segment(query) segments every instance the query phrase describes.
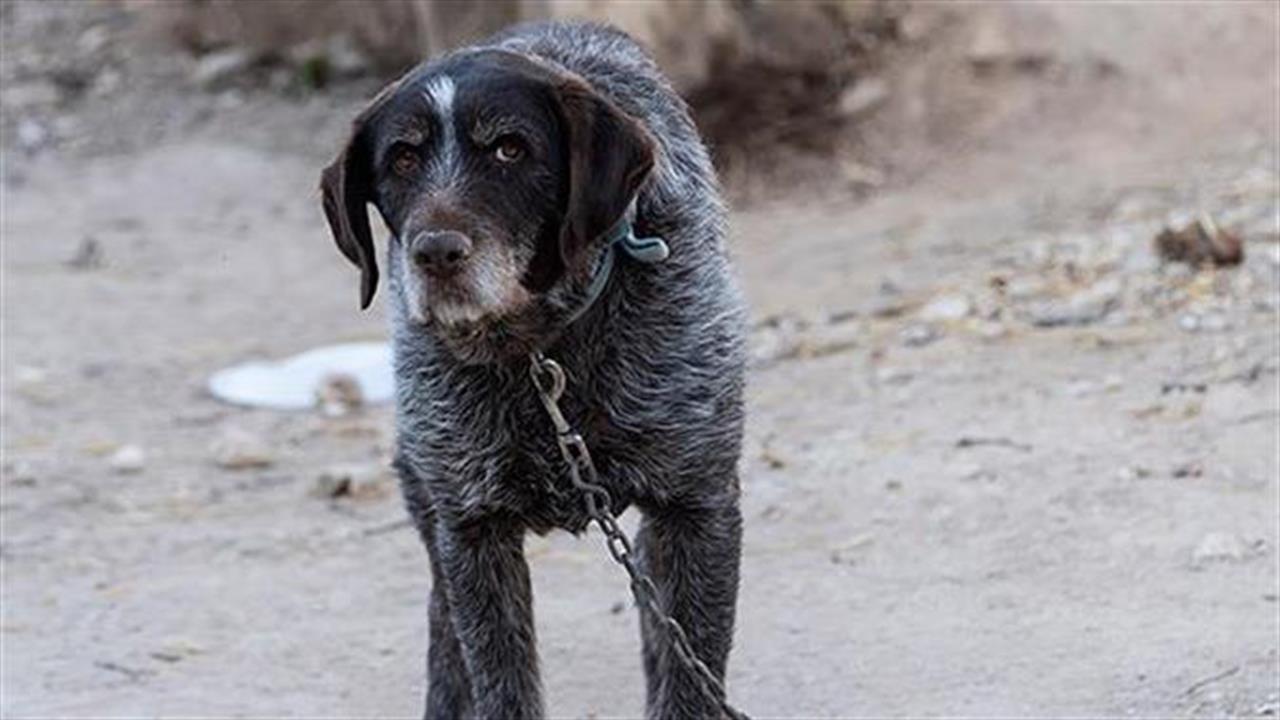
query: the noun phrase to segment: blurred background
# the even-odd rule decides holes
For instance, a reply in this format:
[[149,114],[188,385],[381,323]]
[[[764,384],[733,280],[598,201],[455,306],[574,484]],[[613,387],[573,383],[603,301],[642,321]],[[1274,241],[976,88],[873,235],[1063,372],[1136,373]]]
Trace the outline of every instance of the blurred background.
[[[646,44],[693,108],[733,205],[730,245],[754,312],[747,437],[742,467],[746,526],[743,584],[729,694],[755,717],[1022,716],[1273,716],[1280,712],[1280,590],[1277,573],[1280,388],[1280,6],[1270,2],[972,3],[709,0],[271,1],[89,0],[0,3],[0,263],[3,298],[0,517],[0,713],[5,717],[201,716],[406,717],[420,713],[426,640],[427,563],[386,465],[392,442],[390,410],[364,376],[320,371],[302,387],[301,410],[244,407],[215,398],[214,373],[257,360],[268,390],[297,379],[299,352],[386,339],[382,310],[357,311],[356,273],[335,250],[321,216],[317,181],[366,99],[415,62],[525,18],[588,18],[614,22]],[[529,538],[548,708],[555,717],[636,717],[643,708],[638,633],[625,582],[595,535]]]

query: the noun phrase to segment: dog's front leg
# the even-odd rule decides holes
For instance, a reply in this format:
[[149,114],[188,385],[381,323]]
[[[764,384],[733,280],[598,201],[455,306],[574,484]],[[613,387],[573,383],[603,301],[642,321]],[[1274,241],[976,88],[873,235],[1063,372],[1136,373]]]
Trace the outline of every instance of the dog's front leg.
[[507,520],[493,519],[460,524],[444,521],[437,523],[436,548],[441,569],[448,579],[446,589],[455,631],[471,682],[473,708],[476,717],[487,720],[514,720],[542,718],[543,710],[537,662],[529,571],[523,555],[523,527]]
[[422,533],[427,545],[433,579],[429,604],[428,688],[426,698],[425,720],[456,720],[470,715],[472,690],[453,622],[453,615],[447,592],[448,579],[441,566],[435,540],[435,518],[428,515],[427,526]]
[[[735,496],[695,506],[669,506],[644,508],[645,513],[635,542],[643,567],[658,587],[660,605],[683,627],[695,653],[723,683],[732,637],[738,588],[741,539],[741,517]],[[720,709],[701,692],[697,677],[683,666],[649,613],[641,608],[641,621],[647,689],[646,717],[665,720],[721,717]]]

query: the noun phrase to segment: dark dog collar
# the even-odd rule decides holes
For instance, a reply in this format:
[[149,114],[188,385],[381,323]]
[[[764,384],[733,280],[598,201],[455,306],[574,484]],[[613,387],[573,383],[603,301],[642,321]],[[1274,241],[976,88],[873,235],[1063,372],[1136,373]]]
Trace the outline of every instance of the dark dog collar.
[[615,252],[621,251],[633,260],[647,264],[654,264],[666,260],[670,253],[669,248],[665,241],[659,237],[638,238],[635,234],[633,222],[624,216],[609,236],[597,262],[596,267],[582,303],[568,318],[567,324],[571,324],[581,317],[598,299],[607,285],[614,263]]

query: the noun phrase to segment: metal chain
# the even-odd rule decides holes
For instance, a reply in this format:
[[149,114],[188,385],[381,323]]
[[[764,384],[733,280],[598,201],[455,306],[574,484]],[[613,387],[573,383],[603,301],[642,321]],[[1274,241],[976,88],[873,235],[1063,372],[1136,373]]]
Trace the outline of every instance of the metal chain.
[[639,605],[650,613],[656,623],[669,638],[671,647],[683,666],[694,675],[704,696],[716,703],[730,720],[750,720],[749,716],[728,703],[723,685],[707,665],[695,653],[685,630],[660,604],[658,591],[653,581],[636,563],[631,542],[621,529],[612,513],[612,500],[608,492],[601,484],[590,454],[581,436],[567,421],[559,407],[559,400],[566,388],[566,376],[560,365],[539,352],[531,353],[531,377],[554,428],[559,449],[568,467],[570,479],[574,487],[581,492],[587,513],[605,535],[607,548],[613,559],[625,569],[631,581],[632,594]]

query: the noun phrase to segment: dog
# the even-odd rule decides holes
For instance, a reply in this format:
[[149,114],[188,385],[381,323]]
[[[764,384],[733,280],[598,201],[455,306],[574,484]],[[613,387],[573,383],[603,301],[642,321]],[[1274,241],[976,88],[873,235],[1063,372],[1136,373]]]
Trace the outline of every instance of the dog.
[[[643,514],[635,542],[638,565],[655,581],[661,606],[682,625],[697,656],[723,681],[733,635],[742,531],[738,466],[742,439],[746,310],[725,249],[726,212],[712,165],[686,106],[642,48],[621,31],[595,24],[543,23],[525,25],[419,65],[382,91],[356,119],[347,145],[321,175],[323,207],[338,249],[361,270],[360,305],[368,308],[380,279],[366,205],[375,206],[390,234],[385,262],[396,382],[396,461],[405,503],[428,551],[432,576],[425,718],[537,718],[543,716],[529,573],[522,549],[526,532],[584,531],[590,519],[570,481],[550,421],[530,378],[529,353],[541,352],[561,363],[569,380],[560,408],[588,445],[616,514],[633,505]],[[717,718],[721,712],[678,658],[662,629],[642,611],[641,629],[648,718]],[[644,263],[611,244],[624,231],[662,239],[670,256]]]

